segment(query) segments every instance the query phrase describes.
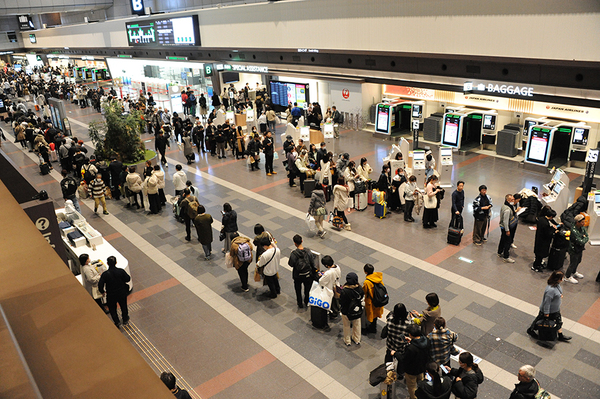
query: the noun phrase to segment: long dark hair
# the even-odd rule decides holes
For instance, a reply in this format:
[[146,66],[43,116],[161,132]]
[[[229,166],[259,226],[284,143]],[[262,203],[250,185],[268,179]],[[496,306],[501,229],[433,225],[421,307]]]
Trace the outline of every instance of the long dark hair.
[[399,303],[395,305],[393,312],[393,320],[395,323],[399,323],[403,325],[407,322],[406,321],[408,313],[404,304],[403,303]]
[[425,371],[431,376],[433,385],[433,391],[435,396],[440,396],[443,392],[443,388],[441,380],[439,373],[439,365],[435,362],[430,362],[426,364]]

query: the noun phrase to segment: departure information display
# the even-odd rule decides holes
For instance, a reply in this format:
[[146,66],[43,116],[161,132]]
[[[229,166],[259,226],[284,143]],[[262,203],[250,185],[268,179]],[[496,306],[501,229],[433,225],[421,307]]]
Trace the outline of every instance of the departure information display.
[[545,128],[534,126],[530,130],[530,138],[527,149],[526,161],[529,162],[547,166],[548,162],[548,154],[549,154],[552,141],[552,130],[549,128]]
[[442,144],[453,147],[458,147],[460,143],[460,135],[461,123],[462,119],[460,115],[446,114],[444,120],[443,135]]
[[288,104],[292,104],[297,103],[298,107],[305,109],[308,107],[309,101],[309,84],[303,84],[275,81],[271,80],[270,85],[271,97],[273,104],[277,106],[277,110],[282,110],[287,108]]
[[127,37],[129,46],[200,46],[198,19],[197,15],[185,17],[139,21],[126,23]]

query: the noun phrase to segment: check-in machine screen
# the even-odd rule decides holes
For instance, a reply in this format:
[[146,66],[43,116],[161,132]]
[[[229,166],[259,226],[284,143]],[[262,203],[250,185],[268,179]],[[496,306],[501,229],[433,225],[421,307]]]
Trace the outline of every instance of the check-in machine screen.
[[537,124],[537,121],[529,120],[525,120],[523,132],[523,136],[528,136],[529,134],[529,129]]
[[413,104],[412,107],[412,117],[415,118],[421,118],[422,114],[422,105],[417,104]]
[[443,139],[442,144],[453,147],[458,147],[460,138],[461,119],[460,115],[446,114],[444,121],[444,126]]
[[413,160],[416,161],[424,161],[425,157],[425,152],[423,151],[416,152],[416,150],[413,154]]
[[379,103],[377,111],[377,120],[376,131],[384,133],[388,133],[389,129],[390,117],[390,105],[380,104]]
[[561,181],[562,177],[564,174],[564,173],[561,169],[557,169],[552,179],[552,180],[556,182]]
[[580,145],[584,146],[587,145],[589,132],[589,129],[581,128],[575,128],[573,133],[572,140],[572,144],[575,145]]
[[564,187],[565,186],[563,182],[561,180],[561,182],[556,183],[553,189],[553,193],[557,196],[558,196]]
[[547,165],[550,147],[551,138],[551,129],[536,127],[531,127],[531,135],[528,146],[526,160],[529,162],[543,165]]
[[452,155],[452,148],[447,148],[441,147],[440,149],[440,153],[442,157],[447,157]]
[[600,193],[596,193],[595,196],[595,204],[600,204]]
[[495,130],[496,116],[494,115],[488,115],[484,114],[483,117],[483,129],[494,130]]

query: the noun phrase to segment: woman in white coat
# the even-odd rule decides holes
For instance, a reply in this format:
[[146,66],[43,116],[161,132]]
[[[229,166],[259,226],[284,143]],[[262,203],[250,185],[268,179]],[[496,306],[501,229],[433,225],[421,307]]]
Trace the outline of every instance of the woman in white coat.
[[105,313],[108,313],[108,309],[102,304],[102,299],[103,295],[99,292],[98,288],[98,284],[100,280],[101,275],[91,263],[88,254],[83,254],[79,256],[79,260],[81,267],[81,272],[84,278],[84,286],[90,294],[94,299],[97,304],[102,308]]
[[321,178],[321,182],[324,187],[326,187],[327,192],[326,195],[327,202],[330,198],[331,190],[333,182],[332,183],[331,166],[331,153],[326,153],[320,161]]
[[373,170],[367,162],[367,160],[365,157],[361,158],[360,164],[357,169],[357,173],[359,177],[365,181],[371,180],[370,179],[370,175],[373,171]]
[[158,190],[160,207],[165,206],[166,204],[166,197],[164,193],[165,183],[165,177],[164,170],[163,172],[158,164],[154,165],[154,169],[153,174],[157,176],[158,182]]

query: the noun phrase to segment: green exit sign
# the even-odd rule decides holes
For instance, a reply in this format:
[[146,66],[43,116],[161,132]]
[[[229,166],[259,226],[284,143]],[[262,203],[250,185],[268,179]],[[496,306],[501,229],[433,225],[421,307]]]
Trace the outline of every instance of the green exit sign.
[[180,61],[187,61],[188,59],[188,57],[176,56],[167,56],[166,58],[167,60]]
[[120,54],[116,56],[119,58],[132,58],[132,56],[130,55]]

